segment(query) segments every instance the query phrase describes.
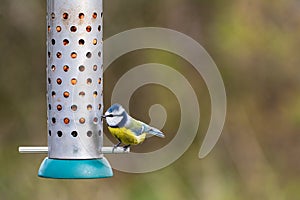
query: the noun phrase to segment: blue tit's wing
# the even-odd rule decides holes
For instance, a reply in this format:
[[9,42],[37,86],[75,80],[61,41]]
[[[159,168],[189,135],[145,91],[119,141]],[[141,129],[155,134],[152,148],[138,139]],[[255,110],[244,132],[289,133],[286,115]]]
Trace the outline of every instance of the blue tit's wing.
[[132,118],[129,121],[129,123],[125,124],[125,128],[129,129],[137,136],[141,135],[144,131],[145,127],[144,129],[144,123],[141,122]]
[[159,130],[144,123],[140,121],[136,120],[133,118],[129,121],[131,122],[124,126],[129,129],[137,136],[139,136],[144,133],[157,136],[163,138],[165,137],[163,133]]
[[159,130],[146,124],[144,124],[144,132],[148,134],[157,136],[163,138],[166,136]]

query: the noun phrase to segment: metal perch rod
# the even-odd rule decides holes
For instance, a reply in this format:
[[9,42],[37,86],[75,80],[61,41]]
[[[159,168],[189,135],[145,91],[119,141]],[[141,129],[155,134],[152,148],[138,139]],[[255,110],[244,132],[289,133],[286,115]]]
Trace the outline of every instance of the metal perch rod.
[[[48,153],[48,147],[19,147],[18,149],[20,153],[37,153],[41,154]],[[130,151],[129,147],[125,152],[124,149],[121,147],[116,148],[112,147],[102,147],[100,153],[105,154],[116,154],[129,153]]]

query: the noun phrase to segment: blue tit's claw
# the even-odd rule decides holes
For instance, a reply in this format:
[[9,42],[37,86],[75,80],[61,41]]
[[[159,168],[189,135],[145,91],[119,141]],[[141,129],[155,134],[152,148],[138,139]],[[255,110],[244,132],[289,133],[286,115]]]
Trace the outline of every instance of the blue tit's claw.
[[114,149],[115,149],[121,145],[121,142],[117,143],[119,144],[114,145]]
[[130,146],[131,145],[127,145],[123,147],[124,152],[126,152]]
[[115,150],[120,146],[122,142],[119,142],[119,143],[113,146],[112,152],[113,154]]

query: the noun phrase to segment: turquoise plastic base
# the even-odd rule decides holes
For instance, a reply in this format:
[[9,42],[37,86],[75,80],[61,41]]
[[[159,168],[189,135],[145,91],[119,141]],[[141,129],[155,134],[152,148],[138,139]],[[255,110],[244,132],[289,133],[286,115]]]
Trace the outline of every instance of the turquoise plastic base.
[[111,167],[109,163],[106,158],[99,159],[81,160],[67,160],[51,159],[46,157],[42,163],[39,170],[38,175],[40,177],[58,179],[89,179],[104,178],[108,178],[113,176],[113,172]]

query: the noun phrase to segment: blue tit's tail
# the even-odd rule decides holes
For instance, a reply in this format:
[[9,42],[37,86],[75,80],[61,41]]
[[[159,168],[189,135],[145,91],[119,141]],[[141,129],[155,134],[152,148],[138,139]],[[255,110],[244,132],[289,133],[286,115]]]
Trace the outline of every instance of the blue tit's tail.
[[165,138],[165,135],[159,130],[155,128],[149,126],[149,130],[148,128],[147,133],[149,134],[163,138]]

